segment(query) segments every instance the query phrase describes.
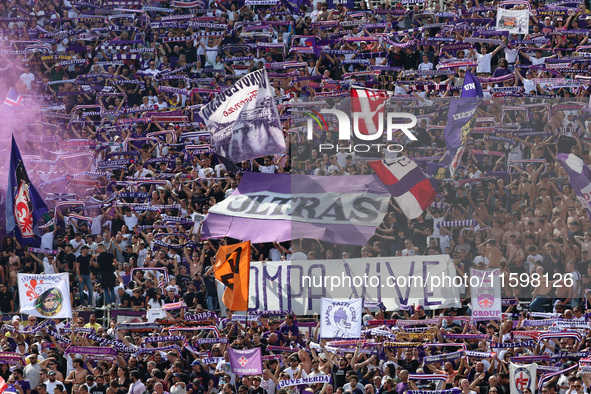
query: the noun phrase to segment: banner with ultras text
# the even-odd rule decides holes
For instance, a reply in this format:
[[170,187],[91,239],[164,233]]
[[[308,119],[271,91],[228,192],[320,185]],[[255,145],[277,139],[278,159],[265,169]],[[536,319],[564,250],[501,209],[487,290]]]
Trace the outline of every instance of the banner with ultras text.
[[250,262],[249,310],[291,310],[297,315],[310,315],[321,311],[321,298],[347,299],[352,298],[362,298],[366,301],[382,302],[387,310],[397,310],[402,305],[421,304],[428,310],[460,306],[460,286],[453,284],[456,276],[456,270],[449,256],[445,255],[425,256],[364,258],[340,260],[327,260]]

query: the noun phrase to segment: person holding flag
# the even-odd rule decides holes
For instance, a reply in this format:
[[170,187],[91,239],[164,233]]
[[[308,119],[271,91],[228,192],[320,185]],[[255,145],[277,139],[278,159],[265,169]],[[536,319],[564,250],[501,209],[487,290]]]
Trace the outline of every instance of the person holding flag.
[[444,139],[448,150],[442,161],[443,162],[450,165],[450,171],[452,176],[461,162],[469,135],[474,125],[476,118],[476,113],[480,100],[483,96],[482,86],[478,78],[469,71],[466,71],[464,81],[461,92],[460,98],[451,102],[447,118],[447,123],[444,132]]
[[41,234],[39,228],[39,221],[48,210],[44,201],[37,191],[36,187],[32,184],[28,176],[14,136],[12,136],[11,145],[11,152],[5,216],[6,214],[6,231],[15,235],[18,242],[21,246],[31,246],[36,247],[40,246],[41,240]]

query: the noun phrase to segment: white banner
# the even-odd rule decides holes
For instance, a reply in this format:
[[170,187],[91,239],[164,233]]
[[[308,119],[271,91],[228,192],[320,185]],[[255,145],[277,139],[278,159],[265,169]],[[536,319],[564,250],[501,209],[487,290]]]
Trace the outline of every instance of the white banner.
[[263,191],[241,194],[233,194],[212,207],[208,212],[229,216],[253,219],[284,220],[290,220],[308,223],[354,225],[372,226],[377,227],[382,221],[391,196],[390,195],[365,192],[353,193],[298,193],[294,189],[294,193],[280,193],[268,191]]
[[67,273],[55,274],[23,274],[19,273],[17,277],[20,309],[19,313],[27,314],[42,318],[72,318],[72,309],[70,299],[70,293],[68,275]]
[[496,31],[508,31],[512,34],[527,34],[529,29],[529,9],[519,10],[509,10],[499,7],[497,10],[497,20]]
[[321,338],[331,338],[356,339],[361,337],[361,331],[363,302],[363,298],[351,299],[334,299],[322,298],[321,303],[321,321],[320,332]]
[[227,158],[233,162],[237,162],[285,152],[286,148],[282,127],[274,100],[274,91],[269,83],[266,71],[262,69],[248,74],[239,80],[233,85],[215,96],[213,100],[201,110],[200,115],[208,127],[216,153]]
[[532,393],[536,391],[537,377],[536,375],[537,371],[537,364],[533,363],[528,365],[523,365],[511,363],[510,366],[510,394],[523,394],[525,388],[529,388]]
[[502,302],[500,276],[500,269],[485,271],[481,270],[471,269],[470,287],[471,289],[471,303],[472,317],[478,320],[501,319],[502,311]]
[[274,261],[260,262],[251,262],[249,297],[249,310],[291,310],[297,315],[307,315],[318,314],[321,309],[321,298],[341,299],[361,298],[367,301],[382,302],[388,311],[398,310],[401,305],[422,305],[427,310],[455,307],[460,307],[460,289],[464,284],[464,278],[456,277],[456,269],[448,255],[425,256],[368,258],[364,259]]

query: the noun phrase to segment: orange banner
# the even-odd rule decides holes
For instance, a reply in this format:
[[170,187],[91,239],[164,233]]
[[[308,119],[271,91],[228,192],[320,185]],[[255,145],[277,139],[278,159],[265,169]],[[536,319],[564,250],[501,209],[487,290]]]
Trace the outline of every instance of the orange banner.
[[247,311],[248,307],[249,285],[250,257],[250,241],[220,247],[216,256],[216,262],[214,268],[215,278],[221,282],[226,286],[222,300],[225,306],[233,311]]

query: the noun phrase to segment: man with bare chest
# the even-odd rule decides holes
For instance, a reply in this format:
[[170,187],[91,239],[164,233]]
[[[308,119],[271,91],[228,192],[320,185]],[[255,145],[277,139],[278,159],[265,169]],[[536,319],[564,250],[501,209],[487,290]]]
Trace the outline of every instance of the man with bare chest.
[[88,373],[83,367],[83,360],[79,358],[75,358],[73,361],[73,365],[74,369],[70,373],[64,382],[67,384],[78,384],[83,385],[86,381],[86,376]]
[[495,240],[489,240],[477,246],[481,250],[483,257],[489,258],[489,268],[499,268],[501,259],[503,258],[503,254]]

